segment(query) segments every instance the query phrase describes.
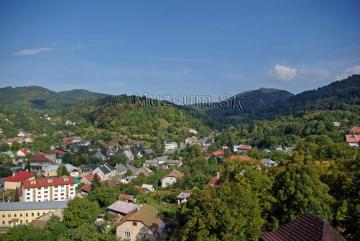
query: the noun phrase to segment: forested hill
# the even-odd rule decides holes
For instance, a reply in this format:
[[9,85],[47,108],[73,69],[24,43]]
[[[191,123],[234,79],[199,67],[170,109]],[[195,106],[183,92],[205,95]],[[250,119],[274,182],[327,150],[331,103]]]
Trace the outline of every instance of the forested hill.
[[57,92],[49,90],[45,88],[37,86],[31,86],[27,87],[16,87],[14,88],[10,87],[0,88],[0,104],[6,105],[11,104],[18,104],[20,103],[29,107],[42,108],[52,108],[65,107],[73,104],[79,101],[83,101],[94,100],[98,98],[104,97],[109,95],[99,93],[91,92],[86,90],[78,89],[74,90]]
[[[234,121],[250,119],[266,119],[291,114],[296,115],[300,115],[308,111],[321,110],[341,110],[360,111],[360,75],[354,75],[346,79],[334,82],[326,86],[314,90],[306,91],[296,95],[292,95],[291,93],[284,91],[272,89],[261,89],[242,93],[230,98],[224,102],[216,105],[218,107],[206,108],[205,110],[208,114],[214,117],[230,121]],[[240,109],[233,107],[242,107]]]

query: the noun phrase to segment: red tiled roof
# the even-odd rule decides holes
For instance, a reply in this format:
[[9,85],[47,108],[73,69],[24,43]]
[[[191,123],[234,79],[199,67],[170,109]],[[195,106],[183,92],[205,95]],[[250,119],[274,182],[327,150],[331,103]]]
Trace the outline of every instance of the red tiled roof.
[[224,151],[220,150],[216,150],[218,151],[215,151],[208,156],[212,157],[219,157],[224,155]]
[[216,186],[220,183],[219,182],[221,176],[218,172],[217,175],[213,177],[207,182],[207,186]]
[[131,195],[125,194],[119,194],[118,197],[119,200],[125,200],[134,202],[135,197]]
[[360,134],[360,127],[356,127],[358,126],[351,128],[351,130],[353,133]]
[[11,176],[6,177],[5,180],[7,182],[20,182],[26,180],[35,176],[34,174],[28,171],[20,171],[15,173]]
[[69,176],[70,177],[59,177],[43,178],[32,181],[28,180],[23,181],[23,187],[27,189],[28,188],[46,187],[51,186],[67,185],[70,184],[70,185],[75,184],[75,182],[74,178]]
[[318,217],[311,214],[306,214],[301,216],[294,221],[290,223],[286,224],[282,226],[278,229],[271,232],[263,233],[260,238],[260,241],[291,241],[295,240],[300,241],[346,241],[333,227],[323,220]]
[[179,171],[175,169],[173,171],[169,173],[166,177],[174,177],[179,179],[183,178],[184,174]]
[[86,184],[81,187],[81,191],[88,193],[91,189],[91,185],[90,184]]
[[30,150],[26,149],[27,148],[23,148],[18,151],[20,151],[24,153],[26,155],[30,153]]
[[90,182],[92,182],[94,179],[96,175],[97,174],[91,174],[87,175],[81,178],[84,178],[88,180]]
[[30,158],[29,159],[30,162],[50,162],[52,161],[48,159],[45,155],[46,154],[39,152],[41,153],[39,153],[35,155]]
[[253,148],[249,145],[240,145],[239,148],[241,150],[250,150]]
[[48,151],[48,154],[52,154],[63,155],[65,154],[65,151],[61,149],[58,148]]
[[359,143],[360,141],[360,135],[346,135],[346,142],[349,143]]

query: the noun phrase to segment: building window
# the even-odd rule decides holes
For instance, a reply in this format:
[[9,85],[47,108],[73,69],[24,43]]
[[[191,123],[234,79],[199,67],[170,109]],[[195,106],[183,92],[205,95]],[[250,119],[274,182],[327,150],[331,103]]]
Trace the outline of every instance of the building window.
[[18,215],[21,217],[22,217],[22,214]]
[[34,213],[31,213],[31,216],[34,217]]
[[16,213],[15,215],[14,213],[14,217],[17,217]]
[[20,224],[24,223],[22,222],[24,221],[20,220]]
[[3,218],[5,218],[5,215],[2,215]]
[[11,216],[11,214],[8,214],[9,219]]
[[139,235],[140,240],[141,239],[145,239],[145,233],[140,232]]
[[4,224],[5,224],[5,221],[1,222]]
[[124,233],[124,237],[129,238],[131,234],[130,232],[126,231]]
[[26,220],[26,223],[28,223],[28,220]]
[[28,213],[26,213],[26,217],[28,217]]
[[133,223],[133,226],[137,226],[137,222],[135,220]]
[[37,216],[40,216],[40,213],[37,213]]

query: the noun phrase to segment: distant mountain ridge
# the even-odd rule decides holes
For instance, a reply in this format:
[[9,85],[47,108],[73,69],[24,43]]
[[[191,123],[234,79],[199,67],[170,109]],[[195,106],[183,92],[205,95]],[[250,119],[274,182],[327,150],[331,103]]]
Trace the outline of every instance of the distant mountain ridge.
[[74,104],[79,101],[86,101],[93,100],[107,96],[110,96],[107,94],[97,93],[81,89],[76,89],[68,91],[62,91],[58,92],[52,91],[42,87],[36,86],[29,86],[27,87],[8,87],[0,88],[0,104],[13,104],[21,102],[23,103],[30,104],[36,108],[42,108],[63,107]]
[[[227,120],[234,121],[244,119],[262,119],[271,118],[282,115],[287,115],[291,114],[295,115],[314,110],[339,110],[360,111],[360,75],[354,75],[343,80],[333,82],[326,86],[313,90],[307,91],[294,95],[286,91],[274,89],[266,89],[262,88],[257,90],[244,92],[234,96],[225,101],[233,104],[229,105],[219,103],[217,108],[209,108],[205,110],[209,115]],[[241,110],[231,108],[235,105],[243,106]],[[228,109],[223,107],[228,105]]]
[[[339,109],[341,110],[360,111],[360,75],[354,75],[344,80],[334,82],[329,85],[295,95],[287,91],[269,88],[262,88],[255,90],[240,93],[220,103],[211,103],[210,107],[206,106],[178,106],[172,103],[158,102],[164,104],[172,105],[177,108],[192,112],[196,116],[201,116],[204,118],[213,117],[223,122],[230,121],[235,121],[247,119],[263,119],[272,118],[278,116],[292,114],[296,115],[313,110],[332,110]],[[42,87],[34,86],[27,87],[10,87],[0,88],[0,105],[22,104],[36,108],[61,108],[73,105],[82,102],[91,102],[102,105],[106,103],[111,104],[135,104],[144,103],[144,97],[121,95],[116,96],[112,95],[93,92],[81,89],[66,91],[55,92]]]

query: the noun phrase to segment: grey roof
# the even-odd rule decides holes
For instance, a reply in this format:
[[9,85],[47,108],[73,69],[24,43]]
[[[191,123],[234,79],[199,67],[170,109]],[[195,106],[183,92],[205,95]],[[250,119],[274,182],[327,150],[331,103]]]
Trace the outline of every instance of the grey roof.
[[97,165],[95,164],[87,164],[81,167],[81,168],[83,172],[90,172],[94,171],[97,167]]
[[0,202],[0,211],[8,211],[27,210],[37,210],[56,209],[63,209],[67,207],[67,202],[65,201],[50,201],[48,202]]
[[114,167],[118,170],[116,171],[120,173],[122,172],[126,172],[127,170],[127,168],[122,164],[116,164],[116,167]]
[[111,172],[112,171],[116,170],[115,168],[110,165],[106,163],[106,164],[99,166],[100,170],[105,174],[107,174]]

